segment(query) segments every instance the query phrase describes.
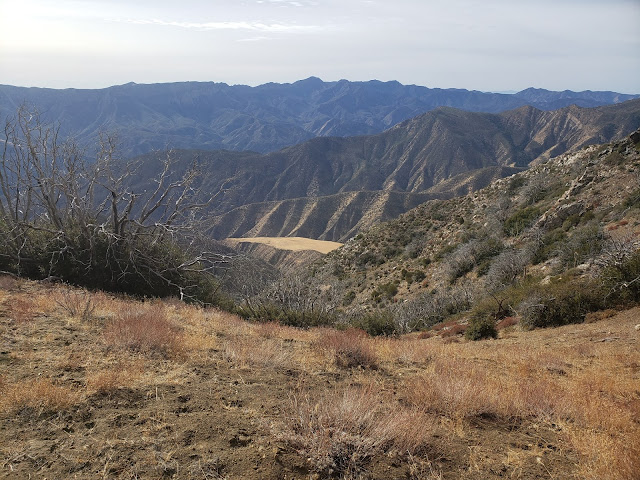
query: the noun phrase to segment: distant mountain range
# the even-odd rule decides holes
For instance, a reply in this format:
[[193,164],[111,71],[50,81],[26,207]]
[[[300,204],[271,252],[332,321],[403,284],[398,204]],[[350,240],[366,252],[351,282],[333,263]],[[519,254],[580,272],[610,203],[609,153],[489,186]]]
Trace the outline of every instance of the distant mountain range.
[[117,132],[124,156],[131,156],[169,147],[176,148],[270,152],[317,137],[368,135],[379,133],[403,121],[443,106],[452,107],[472,112],[497,113],[529,105],[541,110],[553,110],[571,105],[590,107],[618,103],[639,97],[611,92],[555,92],[538,89],[528,89],[512,95],[453,89],[434,89],[395,82],[351,82],[344,80],[328,82],[312,77],[290,84],[269,83],[255,87],[196,82],[138,85],[133,83],[96,90],[28,88],[0,85],[0,120],[14,113],[23,102],[37,107],[46,118],[60,122],[63,134],[72,136],[91,151],[100,132]]
[[[640,98],[614,105],[591,108],[572,106],[553,111],[545,111],[526,106],[498,114],[478,113],[442,107],[403,122],[380,134],[343,138],[318,138],[265,155],[247,152],[180,150],[175,152],[181,169],[198,162],[203,173],[203,190],[210,193],[224,190],[212,207],[211,231],[216,238],[247,236],[300,236],[325,240],[343,241],[361,229],[394,217],[431,198],[448,198],[484,187],[493,180],[526,169],[529,165],[586,145],[606,142],[625,136],[640,126]],[[141,157],[145,174],[137,188],[144,189],[146,180],[160,165],[157,153]]]

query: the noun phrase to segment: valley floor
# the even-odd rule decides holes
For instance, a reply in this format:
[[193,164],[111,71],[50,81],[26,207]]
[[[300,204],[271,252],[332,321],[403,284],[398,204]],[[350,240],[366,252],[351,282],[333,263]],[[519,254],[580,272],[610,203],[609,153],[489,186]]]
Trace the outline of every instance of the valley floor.
[[474,342],[415,334],[398,338],[369,338],[360,332],[325,329],[300,330],[273,324],[250,324],[228,314],[167,301],[137,302],[106,295],[0,277],[0,478],[124,478],[277,479],[339,478],[386,479],[634,479],[640,469],[640,330],[640,309],[628,310],[591,323],[527,332],[506,328],[497,340]]

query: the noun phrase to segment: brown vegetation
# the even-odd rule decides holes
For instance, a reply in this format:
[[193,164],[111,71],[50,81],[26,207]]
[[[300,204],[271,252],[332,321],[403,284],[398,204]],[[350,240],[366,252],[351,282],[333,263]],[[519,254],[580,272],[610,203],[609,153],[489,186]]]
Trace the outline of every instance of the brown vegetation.
[[[339,331],[325,328],[303,330],[273,323],[252,325],[231,315],[175,302],[140,302],[56,286],[44,288],[30,281],[0,289],[0,478],[229,478],[457,479],[540,478],[633,480],[640,468],[640,398],[637,387],[640,363],[635,325],[640,323],[640,309],[594,316],[589,323],[528,332],[502,328],[496,341],[447,343],[442,337],[411,334],[399,337],[371,337],[358,330]],[[90,318],[72,314],[59,302],[59,298],[81,298],[96,306]],[[33,313],[28,321],[16,321],[12,312],[15,302]]]

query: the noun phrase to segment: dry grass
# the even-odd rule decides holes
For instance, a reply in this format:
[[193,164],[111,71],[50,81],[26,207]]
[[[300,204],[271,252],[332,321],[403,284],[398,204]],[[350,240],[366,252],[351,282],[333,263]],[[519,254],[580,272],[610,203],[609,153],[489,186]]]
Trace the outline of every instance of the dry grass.
[[367,464],[375,455],[396,453],[400,452],[413,454],[422,451],[428,446],[433,434],[434,420],[419,410],[405,408],[395,405],[381,395],[375,386],[358,388],[348,388],[327,393],[319,398],[313,398],[310,394],[294,395],[291,399],[293,416],[287,419],[281,437],[308,459],[313,471],[332,476],[337,474],[344,478],[354,477],[363,472]]
[[17,278],[10,275],[0,274],[0,290],[9,291],[15,290],[21,283],[20,279]]
[[16,324],[22,324],[32,321],[36,313],[36,309],[34,305],[33,300],[25,296],[15,296],[9,304],[9,316]]
[[106,394],[111,393],[121,388],[126,387],[130,388],[138,378],[142,375],[144,368],[141,362],[128,362],[126,363],[120,362],[107,368],[96,371],[87,375],[86,380],[87,391],[90,393]]
[[181,330],[167,318],[167,314],[163,306],[158,304],[150,305],[130,305],[117,311],[115,317],[107,325],[104,332],[105,341],[109,345],[138,352],[149,353],[159,353],[165,356],[175,356],[181,354],[183,337]]
[[29,380],[14,383],[6,383],[1,386],[0,411],[6,414],[12,414],[19,413],[27,409],[32,412],[37,416],[41,414],[61,411],[67,409],[76,403],[80,398],[78,393],[65,386],[55,384],[51,379],[45,378]]

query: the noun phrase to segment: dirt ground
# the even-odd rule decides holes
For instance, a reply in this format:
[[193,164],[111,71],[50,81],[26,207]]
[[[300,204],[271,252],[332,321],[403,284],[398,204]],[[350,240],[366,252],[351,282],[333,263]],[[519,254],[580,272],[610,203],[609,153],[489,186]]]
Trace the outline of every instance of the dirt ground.
[[234,246],[240,243],[257,243],[267,245],[277,249],[295,251],[308,251],[306,250],[316,251],[325,254],[330,252],[342,246],[342,243],[318,240],[301,237],[249,237],[245,238],[228,238],[224,241]]
[[[324,340],[340,334],[327,329],[303,331],[271,324],[251,325],[224,313],[181,306],[178,302],[143,303],[5,278],[0,284],[0,478],[73,479],[193,478],[198,479],[290,479],[333,478],[391,479],[557,479],[586,478],[589,471],[601,478],[633,478],[634,460],[626,457],[637,451],[640,416],[640,358],[638,351],[640,309],[629,310],[592,323],[531,332],[503,331],[499,340],[479,342],[437,338],[370,339],[356,336],[374,357],[372,363],[337,361],[341,350]],[[124,340],[118,336],[113,323],[129,311],[154,307],[174,328],[162,344],[126,343],[136,333],[129,332]],[[595,392],[580,407],[543,398],[547,393],[521,395],[525,384],[499,383],[514,393],[493,391],[499,382],[517,382],[537,379],[561,397],[571,399],[573,385],[592,386]],[[619,425],[589,416],[595,398],[603,417],[620,408],[620,437],[612,431]],[[596,440],[610,447],[603,459],[590,458],[589,449]],[[586,381],[596,371],[613,384],[610,390]],[[439,382],[438,401],[427,402],[434,389],[423,389],[430,379]],[[479,379],[491,380],[492,387],[464,390]],[[588,431],[590,446],[579,443]],[[501,402],[486,400],[487,391]],[[515,372],[513,379],[502,374],[506,370]]]

